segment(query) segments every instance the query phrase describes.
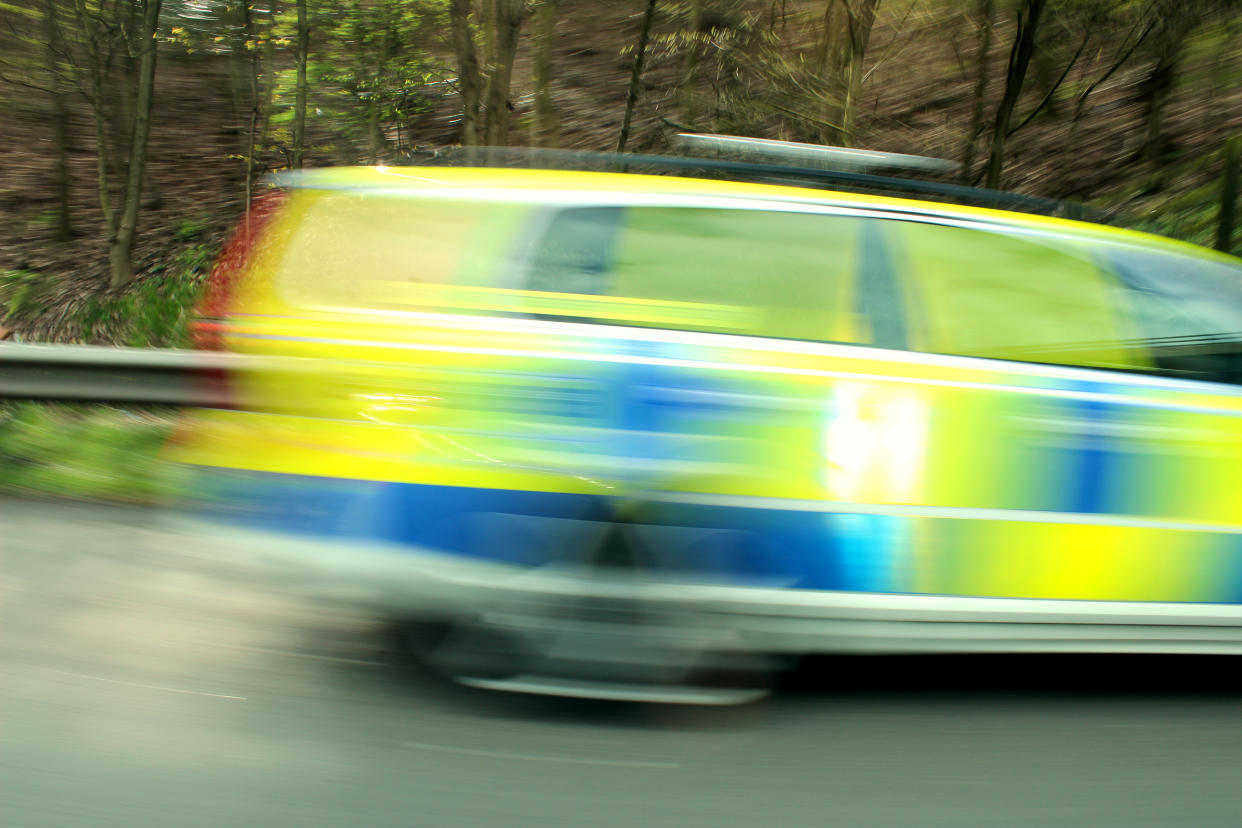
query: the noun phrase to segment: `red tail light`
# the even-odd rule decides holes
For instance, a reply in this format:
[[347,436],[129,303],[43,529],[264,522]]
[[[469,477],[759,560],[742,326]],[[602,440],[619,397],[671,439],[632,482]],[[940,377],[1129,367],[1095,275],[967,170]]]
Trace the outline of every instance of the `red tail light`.
[[241,279],[264,232],[288,196],[283,191],[272,191],[255,197],[247,217],[242,219],[223,249],[208,278],[203,297],[196,311],[197,320],[190,324],[194,348],[221,351],[226,317],[239,279]]
[[198,386],[203,398],[203,406],[211,408],[236,409],[240,407],[235,388],[232,381],[233,375],[227,366],[207,367],[199,373],[197,378]]

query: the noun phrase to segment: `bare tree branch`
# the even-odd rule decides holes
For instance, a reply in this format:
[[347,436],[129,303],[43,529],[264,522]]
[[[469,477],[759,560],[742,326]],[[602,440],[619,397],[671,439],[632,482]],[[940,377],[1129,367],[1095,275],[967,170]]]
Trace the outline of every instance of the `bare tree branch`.
[[1048,104],[1067,76],[1072,67],[1076,64],[1086,46],[1090,36],[1089,32],[1084,37],[1078,48],[1059,77],[1046,94],[1031,112],[1019,123],[1007,131],[1006,138],[1010,137],[1019,130],[1025,126]]
[[[41,86],[21,79],[10,77],[0,72],[0,82],[4,82],[16,86],[27,88],[45,94],[51,94],[52,90],[48,87]],[[6,64],[11,66],[13,64]]]
[[1075,113],[1079,113],[1088,96],[1100,85],[1105,82],[1122,66],[1126,63],[1137,48],[1153,30],[1156,24],[1155,19],[1151,19],[1140,35],[1121,56],[1103,75],[1090,85],[1079,95]]

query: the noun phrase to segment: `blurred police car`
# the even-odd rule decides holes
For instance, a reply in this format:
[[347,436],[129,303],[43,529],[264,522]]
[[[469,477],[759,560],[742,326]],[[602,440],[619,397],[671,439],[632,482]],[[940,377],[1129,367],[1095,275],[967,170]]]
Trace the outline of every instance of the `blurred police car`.
[[530,692],[707,702],[741,701],[748,691],[709,685],[709,678],[766,668],[768,655],[816,652],[1106,651],[1242,653],[1242,262],[1187,245],[1123,230],[1034,215],[768,184],[586,171],[412,166],[315,170],[287,178],[253,208],[215,273],[199,329],[204,344],[265,358],[234,381],[235,410],[197,410],[176,451],[196,476],[196,508],[295,579],[419,621],[426,657],[465,683]]

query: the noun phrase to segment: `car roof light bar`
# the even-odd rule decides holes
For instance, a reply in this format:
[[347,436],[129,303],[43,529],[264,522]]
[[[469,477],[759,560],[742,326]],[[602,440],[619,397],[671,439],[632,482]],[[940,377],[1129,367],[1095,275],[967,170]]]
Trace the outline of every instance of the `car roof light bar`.
[[862,172],[877,170],[904,170],[934,174],[952,175],[960,171],[960,164],[940,158],[796,142],[726,135],[694,133],[678,133],[675,140],[679,147],[692,152],[713,151],[758,160],[780,163],[795,162],[841,170],[854,170]]
[[[780,185],[909,197],[1012,211],[1066,217],[1100,223],[1112,223],[1104,213],[1073,202],[931,180],[817,166],[677,155],[660,155],[517,147],[455,147],[413,151],[396,164],[404,166],[449,166],[636,173],[641,174],[673,174],[685,177],[757,182]],[[268,176],[270,183],[287,188],[319,188],[326,184],[314,171],[286,170]],[[923,157],[874,152],[875,156],[887,156],[889,168]],[[848,150],[848,156],[858,158],[863,151]],[[926,162],[951,163],[927,157]],[[836,151],[839,159],[842,148],[824,148]]]
[[1063,216],[1107,224],[1103,214],[1078,204],[1042,197],[936,181],[814,166],[677,155],[660,155],[517,147],[453,147],[412,153],[403,163],[418,166],[461,166],[667,174],[703,178],[756,181],[774,184],[911,197],[1021,212]]

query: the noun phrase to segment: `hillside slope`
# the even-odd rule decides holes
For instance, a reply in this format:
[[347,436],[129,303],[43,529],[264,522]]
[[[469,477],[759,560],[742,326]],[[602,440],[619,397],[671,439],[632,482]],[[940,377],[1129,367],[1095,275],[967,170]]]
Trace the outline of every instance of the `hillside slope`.
[[[247,123],[231,93],[228,58],[162,50],[136,264],[141,275],[136,285],[109,292],[96,184],[93,124],[83,96],[71,97],[70,138],[76,239],[54,241],[54,200],[49,188],[51,134],[46,101],[32,91],[0,82],[0,212],[0,322],[26,338],[167,344],[137,335],[133,309],[154,297],[178,302],[203,275],[215,250],[242,209]],[[1223,146],[1228,135],[1242,133],[1242,25],[1231,19],[1198,35],[1186,52],[1166,115],[1169,141],[1157,168],[1134,157],[1144,133],[1142,95],[1150,66],[1139,53],[1099,83],[1116,57],[1103,46],[1128,34],[1124,30],[1087,32],[1086,48],[1038,113],[1011,137],[1003,185],[1021,192],[1080,200],[1127,213],[1129,223],[1202,243],[1212,239]],[[660,2],[628,149],[664,153],[678,127],[797,140],[815,139],[814,99],[799,91],[796,64],[816,49],[821,2],[708,1],[697,35],[686,37],[692,1]],[[946,0],[887,0],[881,3],[864,64],[865,80],[857,110],[859,147],[960,159],[972,113],[977,43],[962,3]],[[563,0],[551,52],[551,95],[559,115],[561,146],[605,150],[616,145],[643,3]],[[461,100],[446,82],[432,90],[429,110],[404,125],[408,143],[423,148],[456,142]],[[1046,60],[1036,63],[1017,112],[1021,122],[1056,83],[1078,34],[1068,30],[1050,34]],[[531,37],[522,37],[513,76],[511,144],[529,143],[533,98]],[[342,141],[334,124],[311,113],[309,164],[338,163],[362,158],[361,150]],[[1015,21],[998,14],[989,63],[984,128],[999,97]],[[455,66],[446,34],[428,44],[451,82]],[[272,145],[262,157],[262,167],[279,167],[285,157]],[[1097,82],[1077,119],[1075,95]],[[977,140],[976,169],[986,160],[985,136]]]

